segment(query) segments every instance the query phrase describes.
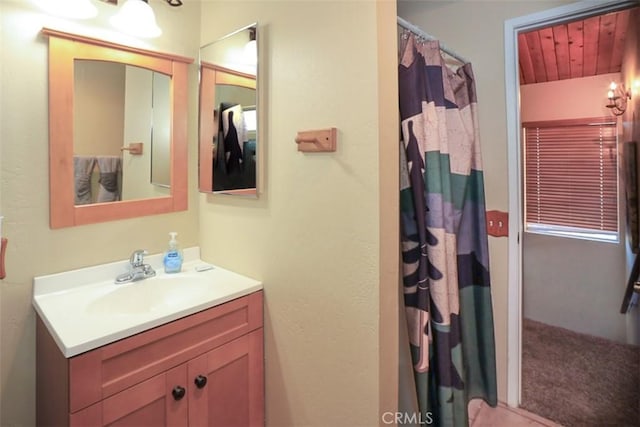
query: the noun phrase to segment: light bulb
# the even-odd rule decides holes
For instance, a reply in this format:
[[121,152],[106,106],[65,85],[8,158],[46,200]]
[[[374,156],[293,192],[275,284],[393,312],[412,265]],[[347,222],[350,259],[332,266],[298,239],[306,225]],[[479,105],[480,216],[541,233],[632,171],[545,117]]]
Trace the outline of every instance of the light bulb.
[[245,59],[246,63],[254,65],[257,64],[257,44],[256,40],[251,40],[245,45],[243,55]]
[[142,0],[127,0],[118,13],[112,17],[110,21],[112,25],[121,31],[137,37],[148,38],[158,37],[162,34],[162,30],[158,26],[156,22],[155,15],[149,4]]

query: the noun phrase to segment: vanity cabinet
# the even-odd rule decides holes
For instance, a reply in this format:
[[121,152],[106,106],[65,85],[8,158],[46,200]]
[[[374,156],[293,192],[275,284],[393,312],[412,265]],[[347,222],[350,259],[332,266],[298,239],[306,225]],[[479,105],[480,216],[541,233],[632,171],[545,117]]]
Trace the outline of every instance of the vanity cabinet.
[[264,414],[262,290],[70,358],[63,356],[41,319],[37,320],[37,425],[105,426],[264,426]]

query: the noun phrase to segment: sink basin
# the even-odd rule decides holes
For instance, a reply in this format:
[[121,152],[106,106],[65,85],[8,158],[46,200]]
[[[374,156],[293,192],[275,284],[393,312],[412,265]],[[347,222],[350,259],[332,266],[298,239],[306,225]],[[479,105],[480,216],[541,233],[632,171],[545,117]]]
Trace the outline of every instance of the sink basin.
[[164,311],[182,307],[187,303],[203,299],[211,289],[213,285],[211,279],[201,275],[180,273],[176,275],[162,275],[139,281],[123,284],[113,284],[111,291],[98,297],[87,305],[85,309],[88,314],[99,316],[106,314],[142,314],[157,311]]
[[159,273],[155,277],[131,283],[115,284],[113,279],[128,268],[129,261],[125,260],[34,278],[33,306],[65,357],[71,357],[132,335],[250,294],[263,288],[260,282],[217,266],[204,263],[199,257],[199,248],[186,248],[183,252],[185,259],[182,272],[174,274],[165,274],[162,268],[162,254],[151,255],[144,259]]

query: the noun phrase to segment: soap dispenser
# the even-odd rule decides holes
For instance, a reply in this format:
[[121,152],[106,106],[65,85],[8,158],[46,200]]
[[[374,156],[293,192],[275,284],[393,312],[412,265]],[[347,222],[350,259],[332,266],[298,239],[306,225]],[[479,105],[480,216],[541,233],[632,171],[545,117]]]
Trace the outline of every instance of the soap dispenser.
[[182,252],[178,245],[176,238],[177,234],[176,232],[169,232],[170,237],[169,246],[167,250],[164,255],[163,261],[164,265],[164,269],[166,273],[177,273],[181,271],[183,261],[183,257]]

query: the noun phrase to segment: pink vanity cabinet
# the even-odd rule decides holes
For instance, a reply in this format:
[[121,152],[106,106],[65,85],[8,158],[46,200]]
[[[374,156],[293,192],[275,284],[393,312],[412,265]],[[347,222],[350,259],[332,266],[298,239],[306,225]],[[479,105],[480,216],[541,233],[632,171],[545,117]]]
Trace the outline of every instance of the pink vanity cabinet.
[[[243,426],[264,426],[263,331],[263,299],[262,290],[253,293],[78,355],[70,358],[64,357],[41,319],[37,318],[37,424],[61,426]],[[90,324],[77,327],[92,328]]]

